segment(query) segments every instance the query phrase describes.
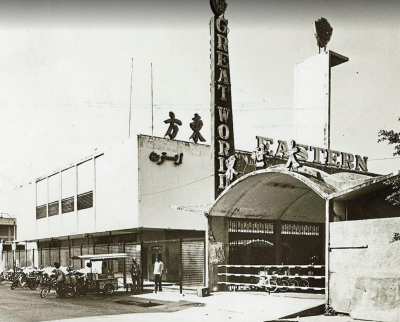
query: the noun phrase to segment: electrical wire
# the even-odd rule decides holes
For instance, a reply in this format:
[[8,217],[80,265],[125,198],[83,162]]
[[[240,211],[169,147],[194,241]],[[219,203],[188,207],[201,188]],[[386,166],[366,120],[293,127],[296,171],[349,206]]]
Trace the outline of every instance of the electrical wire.
[[145,196],[157,194],[162,193],[179,189],[183,187],[185,187],[201,181],[208,179],[215,176],[214,175],[213,173],[212,175],[210,175],[201,179],[185,184],[180,186],[165,190],[149,193],[143,194],[140,196]]
[[392,157],[390,158],[384,158],[372,159],[368,159],[368,161],[376,161],[387,160],[400,159],[400,157]]

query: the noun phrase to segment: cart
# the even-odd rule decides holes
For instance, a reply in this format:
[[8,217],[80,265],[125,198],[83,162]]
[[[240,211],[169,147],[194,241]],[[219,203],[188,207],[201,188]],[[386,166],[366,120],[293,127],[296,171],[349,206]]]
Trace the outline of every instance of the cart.
[[[114,274],[110,274],[107,271],[107,274],[97,273],[93,273],[91,265],[90,266],[90,273],[86,273],[87,277],[85,284],[85,290],[88,292],[94,292],[101,293],[109,295],[113,294],[118,288],[120,283],[118,281],[123,278],[123,283],[125,288],[127,289],[125,272],[122,276],[115,277]],[[130,257],[125,253],[117,253],[115,254],[109,254],[87,255],[74,256],[70,259],[75,260],[83,260],[87,261],[92,265],[92,262],[101,262],[114,260],[125,259]],[[124,263],[125,266],[125,260]]]

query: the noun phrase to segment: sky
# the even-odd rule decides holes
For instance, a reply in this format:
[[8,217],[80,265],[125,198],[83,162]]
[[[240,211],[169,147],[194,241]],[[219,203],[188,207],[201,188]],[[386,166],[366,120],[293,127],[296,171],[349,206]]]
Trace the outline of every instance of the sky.
[[[212,13],[208,0],[56,1],[0,1],[0,205],[1,212],[13,213],[13,196],[16,188],[92,154],[95,149],[102,150],[129,137],[129,111],[131,107],[131,137],[137,134],[152,134],[152,117],[151,74],[153,82],[154,135],[163,137],[168,127],[164,123],[171,110],[183,123],[176,139],[187,141],[192,133],[189,126],[194,113],[200,114],[204,123],[202,134],[210,144],[210,38],[209,23]],[[256,147],[256,135],[289,140],[293,123],[294,64],[319,53],[313,30],[314,21],[324,16],[334,29],[328,48],[349,58],[349,62],[332,69],[332,95],[331,148],[369,157],[369,171],[386,174],[400,169],[400,158],[393,158],[393,147],[377,142],[379,129],[400,130],[400,58],[400,2],[392,0],[375,1],[365,0],[264,0],[229,0],[225,16],[229,23],[229,48],[235,143],[237,149],[251,151]]]

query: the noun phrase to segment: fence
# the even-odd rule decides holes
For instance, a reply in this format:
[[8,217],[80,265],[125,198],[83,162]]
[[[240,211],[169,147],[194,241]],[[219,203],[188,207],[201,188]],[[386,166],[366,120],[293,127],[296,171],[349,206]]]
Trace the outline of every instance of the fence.
[[224,272],[218,272],[219,280],[218,284],[223,285],[227,285],[230,290],[254,288],[269,290],[273,289],[283,291],[291,290],[294,291],[298,290],[306,291],[310,290],[317,291],[325,291],[325,286],[324,265],[218,265],[219,271],[224,270]]

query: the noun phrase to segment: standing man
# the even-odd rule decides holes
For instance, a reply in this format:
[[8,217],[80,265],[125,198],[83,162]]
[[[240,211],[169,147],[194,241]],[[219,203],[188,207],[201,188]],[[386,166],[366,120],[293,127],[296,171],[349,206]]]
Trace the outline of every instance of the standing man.
[[158,285],[158,289],[161,293],[162,289],[162,280],[163,268],[163,263],[160,258],[160,255],[158,255],[155,263],[154,264],[154,271],[153,271],[155,282],[155,293],[157,293],[157,287]]
[[135,293],[141,289],[141,271],[139,266],[136,260],[136,258],[133,258],[130,270],[131,275],[132,279],[132,291]]

